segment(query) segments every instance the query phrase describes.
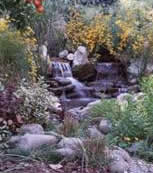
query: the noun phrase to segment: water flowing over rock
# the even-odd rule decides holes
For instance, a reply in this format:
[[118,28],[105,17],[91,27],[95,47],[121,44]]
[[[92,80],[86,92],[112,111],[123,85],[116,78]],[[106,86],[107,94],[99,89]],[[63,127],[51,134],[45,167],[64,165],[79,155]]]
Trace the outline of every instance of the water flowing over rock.
[[82,83],[73,77],[71,68],[69,63],[68,62],[54,61],[53,61],[51,66],[52,72],[52,76],[50,80],[51,80],[55,82],[49,82],[50,85],[53,85],[50,88],[51,91],[60,96],[62,104],[68,109],[73,108],[71,107],[85,106],[90,102],[95,101],[96,98],[94,94],[94,88],[86,86]]
[[89,83],[88,85],[94,88],[95,88],[96,91],[99,92],[106,94],[111,97],[115,97],[121,93],[129,92],[128,91],[128,87],[126,79],[126,75],[124,73],[124,67],[119,63],[109,62],[105,63],[105,62],[103,63],[98,63],[96,67],[97,74],[96,81]]
[[58,62],[53,62],[52,65],[52,69],[53,77],[66,77],[64,78],[68,77],[71,77],[72,75],[71,68],[69,64],[70,63]]

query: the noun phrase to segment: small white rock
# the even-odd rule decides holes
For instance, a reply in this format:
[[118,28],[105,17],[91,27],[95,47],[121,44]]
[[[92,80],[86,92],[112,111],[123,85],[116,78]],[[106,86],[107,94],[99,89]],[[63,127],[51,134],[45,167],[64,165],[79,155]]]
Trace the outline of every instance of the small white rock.
[[71,53],[67,55],[69,56],[66,57],[67,60],[72,61],[73,61],[74,57],[74,54]]
[[68,51],[66,50],[64,50],[60,52],[59,55],[60,58],[64,58],[68,56]]

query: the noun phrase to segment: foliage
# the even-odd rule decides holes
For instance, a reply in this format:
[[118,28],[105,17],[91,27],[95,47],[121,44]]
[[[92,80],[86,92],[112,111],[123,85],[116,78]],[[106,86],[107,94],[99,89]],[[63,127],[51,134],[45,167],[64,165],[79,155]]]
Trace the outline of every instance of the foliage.
[[[136,101],[131,98],[132,99],[127,99],[127,104],[123,106],[124,102],[120,105],[117,101],[113,99],[109,100],[105,100],[101,101],[101,103],[96,105],[91,109],[91,113],[92,117],[90,118],[100,117],[104,117],[110,120],[112,123],[113,128],[111,133],[107,136],[109,141],[113,144],[116,144],[122,147],[127,147],[134,143],[138,141],[146,141],[143,143],[147,143],[136,153],[138,154],[145,157],[146,159],[147,153],[150,153],[150,157],[148,154],[148,158],[152,160],[153,158],[151,154],[152,152],[152,145],[153,137],[152,133],[153,129],[153,94],[153,77],[151,74],[151,76],[143,78],[142,82],[141,83],[141,87],[144,92],[144,98]],[[146,149],[149,148],[151,149]]]
[[32,50],[35,46],[36,44],[36,40],[34,39],[32,29],[28,28],[22,33],[14,29],[9,27],[9,20],[3,19],[5,18],[0,18],[0,61],[1,65],[0,67],[1,75],[3,75],[3,77],[13,78],[18,77],[18,79],[31,76],[31,78],[35,78],[37,74],[37,70]]
[[38,82],[36,82],[32,84],[25,81],[24,80],[22,81],[20,86],[16,92],[16,96],[20,98],[23,98],[24,101],[20,108],[20,112],[21,114],[24,118],[25,122],[30,123],[39,123],[43,125],[47,125],[47,121],[50,115],[49,108],[51,108],[57,106],[58,100],[53,94],[48,91],[48,86],[43,80],[43,78],[39,78]]
[[109,16],[107,16],[97,15],[88,25],[81,15],[79,13],[75,13],[75,14],[68,24],[67,25],[67,34],[69,39],[72,40],[73,45],[76,47],[83,44],[83,45],[87,46],[90,53],[94,53],[96,50],[97,46],[101,45],[112,52],[111,37],[110,33],[109,32],[109,25],[108,20],[109,22]]
[[[67,34],[68,38],[72,43],[75,48],[79,45],[86,45],[91,55],[99,52],[99,50],[108,50],[110,54],[114,55],[115,57],[120,58],[123,53],[127,55],[128,58],[145,57],[151,57],[153,51],[152,42],[153,35],[152,29],[153,25],[152,18],[152,9],[147,3],[143,2],[144,3],[139,3],[135,0],[136,1],[130,1],[120,0],[111,9],[107,15],[103,12],[99,13],[91,19],[89,21],[79,10],[74,10],[72,14],[73,14],[69,21],[67,25]],[[148,54],[144,56],[144,52]]]
[[76,136],[79,128],[80,128],[79,125],[79,124],[78,120],[77,120],[70,116],[67,115],[65,116],[63,122],[64,120],[63,124],[58,130],[59,133],[67,137],[69,137]]
[[7,156],[7,154],[12,157],[15,156],[19,158],[25,159],[26,161],[28,160],[33,161],[31,160],[36,161],[40,161],[48,163],[52,163],[56,164],[63,160],[63,157],[61,156],[57,153],[56,154],[55,147],[53,146],[48,145],[44,145],[40,147],[31,151],[26,151],[18,148],[14,149],[9,149],[5,151],[6,155],[2,156],[2,157],[6,158]]
[[105,151],[106,151],[106,145],[104,139],[88,139],[84,141],[84,146],[82,148],[82,163],[84,163],[87,168],[89,164],[91,166],[89,167],[103,168],[104,164],[106,167],[107,161],[107,159]]
[[30,25],[30,24],[33,20],[34,14],[35,16],[35,11],[33,7],[29,4],[24,2],[26,1],[23,0],[0,0],[0,15],[5,16],[7,17],[9,14],[10,20],[9,22],[14,25],[17,29],[24,29],[28,26]]
[[19,109],[20,105],[22,102],[22,100],[14,95],[14,93],[16,89],[15,85],[11,84],[9,84],[1,91],[0,92],[0,116],[1,114],[0,121],[0,141],[3,140],[11,134],[11,132],[16,132],[16,129],[22,125],[22,122],[20,118]]
[[66,40],[65,37],[64,33],[65,21],[66,16],[67,16],[69,1],[61,0],[55,0],[49,1],[51,0],[45,0],[44,3],[45,11],[46,12],[41,15],[35,15],[34,20],[34,21],[31,25],[31,26],[35,33],[38,43],[39,46],[43,44],[47,41],[48,45],[48,53],[52,56],[57,56],[59,52],[60,51],[64,49]]

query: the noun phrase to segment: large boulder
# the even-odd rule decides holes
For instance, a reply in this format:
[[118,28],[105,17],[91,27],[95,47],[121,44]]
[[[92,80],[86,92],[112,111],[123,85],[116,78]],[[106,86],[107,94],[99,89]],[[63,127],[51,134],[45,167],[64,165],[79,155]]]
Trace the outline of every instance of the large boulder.
[[23,136],[13,136],[8,143],[11,148],[15,148],[25,151],[30,151],[38,148],[42,146],[43,145],[55,145],[58,141],[58,139],[54,136],[46,135],[30,134],[26,134]]
[[72,70],[73,76],[79,80],[82,81],[90,81],[95,79],[96,77],[96,70],[94,65],[90,63],[86,64],[82,64],[78,66],[74,66],[74,68]]
[[87,50],[85,47],[81,46],[80,47],[79,46],[77,50],[74,54],[73,65],[73,67],[80,65],[86,64],[89,63],[88,59],[88,55]]

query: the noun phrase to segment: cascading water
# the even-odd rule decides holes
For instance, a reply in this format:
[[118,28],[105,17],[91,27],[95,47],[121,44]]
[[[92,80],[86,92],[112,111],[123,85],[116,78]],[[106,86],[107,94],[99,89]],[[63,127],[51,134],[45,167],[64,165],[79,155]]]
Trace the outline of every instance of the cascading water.
[[70,65],[68,63],[58,62],[54,62],[52,63],[53,75],[55,77],[64,77],[64,78],[68,77],[72,77],[72,73]]
[[79,95],[77,96],[83,97],[87,97],[87,92],[85,92],[85,87],[86,89],[85,85],[80,82],[72,77],[67,77],[67,80],[68,78],[71,82],[73,86],[74,84],[75,88],[75,90],[74,88],[75,92]]
[[62,77],[67,79],[71,81],[71,83],[74,87],[74,91],[78,97],[79,97],[83,98],[88,97],[88,92],[86,90],[86,86],[74,78],[73,77],[70,65],[68,64],[70,63],[58,62],[54,62],[52,63],[53,75],[55,77]]

